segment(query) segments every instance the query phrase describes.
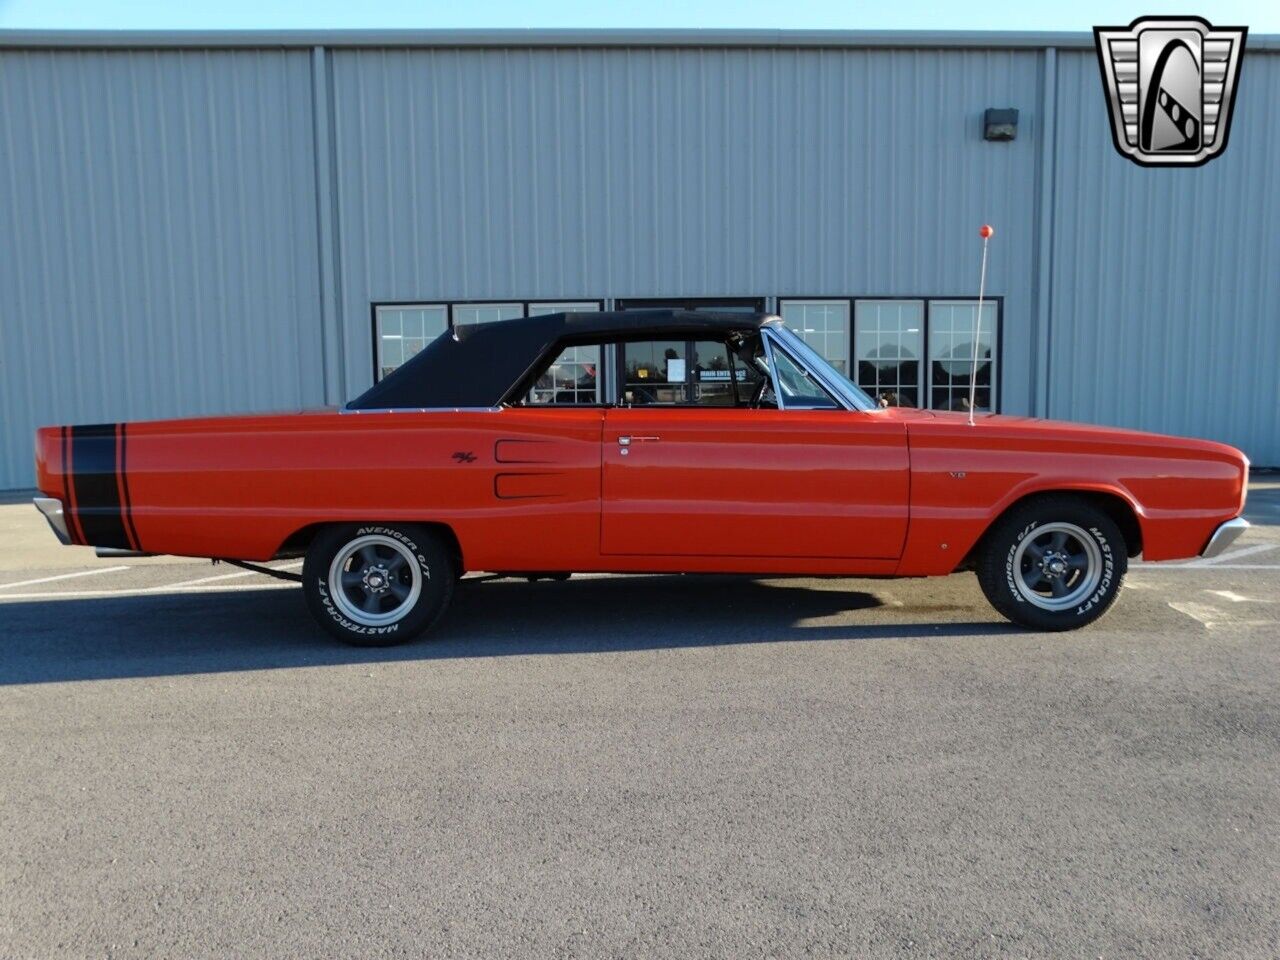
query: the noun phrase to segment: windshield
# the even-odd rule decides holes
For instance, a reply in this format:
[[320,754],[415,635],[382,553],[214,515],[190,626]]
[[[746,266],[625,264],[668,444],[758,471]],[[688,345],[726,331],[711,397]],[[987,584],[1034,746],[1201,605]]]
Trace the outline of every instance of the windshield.
[[854,410],[872,410],[878,408],[876,402],[811,348],[800,336],[780,321],[770,323],[767,327],[796,359],[802,363],[826,386],[838,393]]

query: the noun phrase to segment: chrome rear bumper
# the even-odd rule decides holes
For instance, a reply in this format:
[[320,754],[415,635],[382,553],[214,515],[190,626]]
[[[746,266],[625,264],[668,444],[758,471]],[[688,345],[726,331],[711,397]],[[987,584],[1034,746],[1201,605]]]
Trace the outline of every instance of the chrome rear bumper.
[[1215,531],[1201,553],[1202,557],[1209,558],[1217,556],[1224,552],[1250,525],[1243,517],[1238,517],[1221,524]]
[[36,497],[33,502],[35,506],[47,520],[51,528],[61,543],[67,546],[71,543],[62,502],[58,499],[45,497]]

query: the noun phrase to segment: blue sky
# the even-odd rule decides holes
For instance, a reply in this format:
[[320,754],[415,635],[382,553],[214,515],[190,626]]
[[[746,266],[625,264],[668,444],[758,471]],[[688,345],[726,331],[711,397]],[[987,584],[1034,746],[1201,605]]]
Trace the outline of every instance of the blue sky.
[[1147,3],[1062,2],[1023,2],[941,3],[936,0],[882,0],[866,3],[835,0],[577,0],[481,0],[418,2],[403,0],[131,0],[0,0],[0,29],[245,29],[565,27],[598,28],[667,27],[671,28],[922,29],[1085,30],[1096,24],[1126,23],[1143,14],[1197,13],[1215,23],[1248,26],[1256,33],[1280,33],[1280,2],[1260,0],[1166,7]]

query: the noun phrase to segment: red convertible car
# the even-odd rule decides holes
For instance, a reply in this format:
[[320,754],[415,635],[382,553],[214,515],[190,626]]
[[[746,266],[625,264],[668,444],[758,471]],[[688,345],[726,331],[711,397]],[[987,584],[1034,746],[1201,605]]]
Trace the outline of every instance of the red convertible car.
[[1010,416],[957,414],[878,406],[774,316],[662,310],[546,316],[454,328],[342,410],[43,428],[37,434],[38,506],[63,541],[119,551],[257,561],[303,556],[303,588],[312,613],[335,636],[358,645],[391,644],[412,638],[439,620],[464,570],[563,577],[575,571],[927,577],[973,569],[988,600],[1005,617],[1036,630],[1066,630],[1098,620],[1116,600],[1130,557],[1161,560],[1218,554],[1242,532],[1248,461],[1238,450],[1218,443]]

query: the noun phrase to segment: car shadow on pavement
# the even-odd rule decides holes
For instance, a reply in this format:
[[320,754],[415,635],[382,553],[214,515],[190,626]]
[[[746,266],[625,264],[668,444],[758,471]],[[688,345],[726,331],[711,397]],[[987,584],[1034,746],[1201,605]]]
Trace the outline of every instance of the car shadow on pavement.
[[0,685],[399,661],[627,651],[807,640],[867,640],[927,636],[965,636],[1013,628],[1000,622],[948,622],[938,614],[965,615],[973,609],[964,605],[891,608],[899,623],[822,622],[884,606],[873,593],[841,588],[841,581],[825,581],[819,589],[786,580],[759,580],[746,577],[657,575],[579,579],[563,582],[470,578],[460,584],[451,610],[431,635],[400,647],[352,648],[331,638],[312,622],[299,590],[269,589],[214,593],[182,593],[14,602],[0,605]]

